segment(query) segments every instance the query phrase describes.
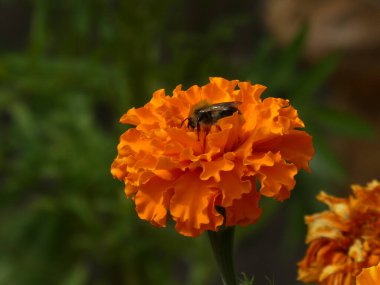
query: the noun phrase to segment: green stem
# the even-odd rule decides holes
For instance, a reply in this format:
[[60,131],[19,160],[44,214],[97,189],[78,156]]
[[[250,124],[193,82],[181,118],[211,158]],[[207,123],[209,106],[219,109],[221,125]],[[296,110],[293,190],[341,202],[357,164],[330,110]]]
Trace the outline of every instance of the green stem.
[[216,232],[212,231],[208,231],[208,235],[217,264],[222,277],[223,283],[225,285],[237,285],[234,267],[233,258],[233,251],[234,227],[227,227]]

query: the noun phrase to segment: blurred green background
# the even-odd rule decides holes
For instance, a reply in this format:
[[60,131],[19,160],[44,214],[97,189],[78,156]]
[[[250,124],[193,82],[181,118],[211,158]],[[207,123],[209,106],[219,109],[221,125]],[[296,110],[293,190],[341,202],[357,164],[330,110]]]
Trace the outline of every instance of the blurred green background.
[[[288,41],[276,36],[270,13],[277,1],[242,1],[237,3],[222,1],[65,0],[7,1],[1,0],[0,8],[0,284],[43,284],[76,285],[86,284],[171,285],[181,284],[198,285],[221,284],[205,235],[192,240],[176,233],[171,225],[166,229],[157,229],[137,218],[132,201],[124,199],[123,184],[113,180],[110,174],[110,165],[115,156],[119,137],[126,127],[117,123],[122,114],[133,106],[139,107],[147,102],[155,89],[165,88],[169,94],[180,82],[186,87],[207,84],[209,76],[220,76],[230,79],[248,80],[269,86],[265,96],[278,96],[291,99],[314,138],[316,155],[312,162],[313,174],[300,173],[297,177],[297,186],[290,200],[280,203],[262,200],[263,216],[259,223],[237,231],[236,250],[237,271],[255,276],[256,284],[266,284],[266,276],[280,284],[296,284],[296,262],[303,257],[305,230],[303,215],[322,209],[313,197],[322,189],[332,193],[346,194],[350,183],[365,183],[374,177],[378,168],[367,161],[379,161],[378,138],[378,106],[375,98],[377,69],[372,67],[371,62],[378,59],[378,45],[369,45],[371,52],[341,46],[318,53],[310,49],[310,37],[315,31],[313,22],[301,17]],[[352,101],[345,90],[355,90],[355,79],[365,83]],[[352,68],[352,59],[368,57],[368,65]],[[368,103],[358,104],[357,95]]]

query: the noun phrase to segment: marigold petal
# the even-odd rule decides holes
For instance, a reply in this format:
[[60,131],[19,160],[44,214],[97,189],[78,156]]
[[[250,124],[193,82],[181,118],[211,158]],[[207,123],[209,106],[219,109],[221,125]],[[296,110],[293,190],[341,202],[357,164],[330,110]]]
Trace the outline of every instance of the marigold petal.
[[302,128],[305,126],[302,120],[299,118],[298,113],[296,109],[290,105],[287,105],[280,109],[279,110],[279,119],[284,127],[286,129],[293,130],[291,129],[298,128]]
[[158,117],[150,110],[147,108],[144,107],[140,108],[133,108],[131,109],[125,114],[121,117],[120,122],[124,124],[129,124],[137,126],[138,125],[149,125],[157,127],[159,127],[158,121],[162,120]]
[[311,171],[308,164],[314,155],[314,149],[312,143],[312,137],[304,131],[296,130],[292,130],[286,135],[282,136],[280,140],[277,145],[273,146],[273,151],[280,151],[284,159],[293,163],[299,168],[302,168],[311,173]]
[[180,233],[186,236],[190,236],[194,237],[200,235],[203,231],[208,230],[216,231],[218,226],[220,226],[223,222],[223,218],[221,214],[216,211],[214,203],[219,194],[214,185],[208,181],[203,181],[199,179],[200,173],[199,171],[194,171],[192,172],[188,172],[177,179],[174,188],[174,194],[170,202],[170,210],[172,217],[176,222],[176,230]]
[[244,180],[234,171],[231,171],[222,173],[220,182],[218,185],[222,192],[222,200],[221,205],[224,207],[228,207],[232,206],[234,200],[241,199],[243,194],[251,192],[253,187],[255,187],[250,180]]
[[[132,128],[127,130],[120,138],[120,142],[118,145],[118,149],[119,157],[129,157],[134,156],[137,154],[145,156],[148,153],[152,153],[155,149],[151,142],[151,140],[147,138],[146,134],[136,129]],[[139,160],[142,157],[138,157]]]
[[188,110],[190,110],[192,106],[198,103],[203,99],[202,96],[202,88],[196,85],[192,86],[188,89],[185,91],[181,90],[182,85],[178,85],[173,92],[173,97],[178,99],[182,101],[186,104],[187,102]]
[[[333,265],[328,265],[325,267],[323,269],[319,277],[319,281],[323,281],[322,282],[330,276],[339,272],[343,270],[345,270],[344,269],[346,265],[344,264],[335,264]],[[341,282],[339,283],[336,282],[336,284],[342,284]]]
[[210,83],[206,85],[202,88],[202,94],[204,98],[204,99],[209,100],[214,103],[217,102],[228,102],[235,101],[233,96],[232,94],[238,82],[238,80],[234,80],[230,81],[222,78],[220,77],[210,77]]
[[239,82],[238,87],[239,85],[239,92],[237,96],[237,100],[240,101],[250,103],[256,103],[260,101],[260,97],[265,90],[267,90],[265,86],[259,84],[255,84],[253,85],[249,82]]
[[156,109],[161,107],[164,106],[167,101],[169,97],[168,98],[165,94],[165,90],[163,89],[159,89],[152,94],[152,98],[148,104],[146,106],[152,107],[152,109]]
[[[279,109],[281,108],[277,101],[271,100],[269,98],[265,98],[261,104],[252,104],[247,106],[243,104],[242,109],[243,114],[246,119],[243,128],[244,132],[249,134],[253,143],[264,139],[266,140],[273,137],[273,135],[277,135],[281,134],[282,129],[278,122]],[[246,109],[243,108],[246,107]]]
[[138,187],[135,186],[127,182],[125,182],[125,186],[124,191],[126,195],[128,198],[132,196],[138,191]]
[[348,256],[352,258],[355,262],[363,262],[366,254],[365,253],[363,249],[363,245],[361,241],[358,239],[356,239],[353,244],[349,247],[348,254]]
[[321,191],[317,196],[317,200],[318,200],[328,205],[331,211],[339,217],[343,219],[343,220],[347,220],[349,219],[350,211],[349,205],[347,199],[342,198],[338,198],[327,194],[323,191]]
[[260,169],[258,178],[262,186],[260,190],[261,194],[268,197],[273,197],[278,200],[282,201],[286,199],[290,196],[290,191],[295,187],[295,181],[294,177],[297,173],[297,169],[294,165],[286,163],[284,160],[277,160],[273,166],[262,166]]
[[197,140],[197,137],[195,133],[191,133],[184,129],[174,128],[172,128],[167,130],[171,141],[175,142],[176,146],[179,147],[178,150],[180,152],[184,149],[191,149],[193,153],[197,155],[202,153],[202,147],[200,143],[201,142]]
[[150,179],[147,183],[140,186],[138,191],[134,197],[136,207],[136,211],[141,219],[146,220],[158,227],[162,227],[166,226],[167,212],[169,205],[169,201],[172,195],[173,191],[173,182],[163,180],[157,177]]
[[354,195],[350,197],[350,203],[351,207],[356,208],[362,212],[369,211],[378,213],[380,216],[380,206],[379,208],[380,200],[380,183],[376,180],[371,181],[373,182],[368,183],[367,187],[363,187],[359,185],[352,185],[352,191]]
[[342,232],[348,230],[349,225],[340,219],[334,214],[330,212],[323,212],[321,213],[312,215],[305,218],[306,222],[309,226],[308,234],[307,235],[306,242],[308,243],[316,239],[324,238],[335,239],[335,240],[340,239],[344,239]]
[[253,174],[256,174],[261,168],[265,166],[270,166],[268,167],[274,166],[275,162],[281,158],[280,154],[274,154],[271,152],[266,153],[258,152],[246,157],[243,161],[244,165],[249,166],[249,169],[253,170]]
[[202,161],[201,164],[203,170],[200,176],[201,181],[202,180],[207,180],[212,177],[217,182],[221,181],[220,180],[220,172],[223,171],[231,171],[234,167],[234,163],[226,158],[227,157],[223,157],[216,160],[210,161]]
[[230,94],[233,93],[234,90],[239,81],[240,80],[228,80],[221,77],[209,77],[210,82],[215,85],[222,90],[223,90]]
[[318,261],[324,260],[324,256],[328,255],[334,248],[331,241],[325,240],[319,240],[316,242],[311,243],[307,250],[307,252],[303,260],[298,263],[299,268],[298,273],[298,280],[308,283],[309,282],[317,281],[325,264]]
[[357,277],[356,280],[356,284],[359,285],[376,285],[380,284],[380,264],[376,265],[378,266],[373,266],[368,268],[364,268],[361,272]]
[[236,147],[240,142],[240,138],[242,121],[242,117],[237,113],[236,113],[231,116],[218,120],[218,127],[212,128],[206,139],[207,142],[205,151],[207,152],[213,148],[217,148],[221,153],[234,151]]
[[259,217],[261,216],[262,210],[259,206],[259,201],[261,196],[259,192],[256,191],[255,187],[250,186],[251,192],[242,194],[241,199],[234,199],[232,205],[225,209],[226,213],[226,226],[232,226],[236,225],[245,226],[256,223]]
[[231,131],[231,129],[227,129],[227,128],[220,130],[222,131],[217,131],[213,132],[213,127],[208,135],[207,134],[206,141],[206,147],[205,152],[207,153],[211,151],[212,150],[216,150],[218,151],[213,153],[223,153],[229,151],[225,148],[229,138],[229,134]]
[[111,174],[112,174],[114,178],[116,178],[122,181],[127,174],[127,166],[126,159],[124,158],[120,158],[119,156],[112,162],[111,167]]

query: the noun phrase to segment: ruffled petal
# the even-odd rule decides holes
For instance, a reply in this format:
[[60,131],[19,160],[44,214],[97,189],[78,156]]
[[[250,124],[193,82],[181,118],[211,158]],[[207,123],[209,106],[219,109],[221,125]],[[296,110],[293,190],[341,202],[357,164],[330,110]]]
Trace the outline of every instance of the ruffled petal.
[[200,176],[201,181],[202,180],[207,180],[211,178],[212,178],[217,182],[221,181],[220,180],[220,172],[223,171],[229,171],[233,169],[234,167],[234,163],[228,159],[222,158],[221,159],[215,160],[209,162],[205,161],[206,162],[201,162],[201,165],[203,170]]
[[119,179],[119,180],[123,180],[127,175],[127,166],[128,168],[127,159],[125,158],[120,158],[119,156],[112,162],[111,167],[111,173],[113,177]]
[[282,201],[290,196],[290,191],[295,187],[295,181],[294,177],[297,173],[297,169],[294,165],[286,163],[278,153],[275,157],[275,160],[273,166],[262,166],[258,172],[258,178],[262,186],[260,190],[261,194],[267,197],[272,197],[280,201]]
[[186,236],[190,236],[194,237],[200,235],[203,231],[208,230],[216,231],[218,226],[222,225],[223,221],[222,215],[216,211],[214,204],[219,194],[214,185],[207,181],[203,181],[199,179],[200,172],[196,171],[193,172],[188,172],[180,177],[176,182],[174,188],[174,194],[170,202],[170,211],[173,219],[176,223],[176,230],[180,233]]
[[250,180],[244,180],[234,171],[230,171],[228,172],[224,172],[222,173],[220,182],[218,186],[222,192],[222,200],[221,205],[224,207],[228,207],[232,206],[234,200],[241,199],[242,195],[251,192],[254,187]]
[[208,139],[208,144],[213,145],[216,141],[223,142],[223,146],[221,149],[225,152],[234,152],[239,146],[243,142],[242,131],[242,126],[244,122],[244,117],[236,112],[232,116],[226,117],[218,121],[218,124],[221,130],[221,131],[217,132],[224,135],[225,139],[213,138],[211,135],[209,141]]
[[150,179],[147,183],[140,186],[138,191],[134,197],[136,207],[136,211],[141,219],[146,220],[158,227],[162,227],[166,226],[167,214],[170,199],[173,193],[173,182],[163,180],[157,177]]
[[195,85],[184,91],[181,88],[183,87],[180,85],[178,85],[173,92],[173,98],[177,98],[182,101],[187,105],[188,109],[189,110],[190,110],[192,106],[198,103],[203,99],[202,96],[202,90],[200,86]]
[[349,230],[349,224],[346,223],[334,214],[329,212],[324,212],[310,216],[306,216],[305,220],[309,227],[308,233],[306,238],[306,242],[308,243],[314,240],[322,238],[327,238],[337,240],[342,239],[343,241],[344,237],[343,232]]
[[378,266],[374,266],[367,268],[363,269],[361,273],[357,276],[356,280],[356,284],[359,285],[376,285],[380,284],[380,264],[376,265]]
[[253,85],[249,82],[239,82],[238,86],[240,90],[239,91],[236,97],[237,101],[239,101],[252,104],[260,102],[260,97],[265,90],[267,90],[265,86],[259,84],[255,84]]
[[204,99],[213,103],[224,102],[229,102],[234,101],[233,92],[239,80],[235,80],[229,81],[225,79],[218,77],[210,77],[210,83],[206,85],[202,88],[202,94]]
[[305,126],[302,120],[299,118],[297,110],[293,107],[289,105],[287,105],[287,106],[280,109],[279,110],[279,119],[284,127],[284,129],[288,129],[291,130],[295,128],[302,128]]
[[302,168],[311,173],[309,166],[310,161],[314,155],[314,149],[312,143],[312,137],[304,131],[296,130],[291,130],[288,134],[281,137],[281,140],[278,141],[278,144],[273,146],[273,151],[280,151],[285,160],[294,163],[298,168]]
[[245,193],[238,199],[234,199],[232,205],[226,208],[226,226],[232,226],[236,225],[245,226],[256,223],[260,216],[261,216],[262,210],[259,206],[259,201],[261,196],[259,192],[256,191],[255,187],[252,187],[253,183],[250,188],[252,189],[249,193]]
[[161,118],[157,117],[152,111],[147,108],[142,107],[137,109],[135,108],[130,109],[126,114],[121,117],[120,122],[124,124],[129,124],[137,126],[138,125],[150,125],[152,129],[153,128],[158,128],[159,126],[159,121],[161,121]]
[[332,211],[335,217],[335,214],[337,219],[340,219],[340,223],[346,221],[348,221],[350,217],[350,208],[347,199],[334,197],[334,196],[329,195],[323,191],[321,191],[317,196],[317,200],[321,201],[322,202],[329,206],[331,213]]

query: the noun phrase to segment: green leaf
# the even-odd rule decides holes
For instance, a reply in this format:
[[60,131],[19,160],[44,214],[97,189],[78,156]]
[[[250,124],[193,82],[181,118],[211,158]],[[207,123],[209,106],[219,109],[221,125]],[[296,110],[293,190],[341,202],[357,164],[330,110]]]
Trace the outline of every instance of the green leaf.
[[336,182],[341,181],[339,182],[346,180],[346,176],[345,171],[341,163],[334,152],[331,148],[323,139],[320,139],[314,135],[313,140],[314,140],[315,154],[310,164],[310,166],[313,171],[313,173],[321,178]]
[[320,122],[323,127],[325,127],[335,134],[355,138],[371,139],[375,137],[375,130],[373,126],[368,122],[351,113],[340,111],[333,109],[321,107],[314,109],[315,115],[315,119]]
[[5,260],[0,260],[0,283],[3,284],[9,284],[11,281],[11,276],[10,278],[11,272],[11,265]]
[[295,90],[289,95],[297,102],[301,102],[304,104],[310,102],[311,99],[332,74],[336,69],[340,61],[340,56],[337,54],[332,54],[327,56],[312,66],[312,68],[308,70],[300,76],[298,82],[294,86]]
[[10,111],[15,123],[23,138],[28,141],[32,141],[36,140],[37,127],[35,124],[35,120],[34,115],[24,104],[20,103],[15,103],[10,106]]
[[37,55],[44,51],[47,41],[47,29],[48,25],[46,24],[47,12],[47,4],[45,0],[39,0],[35,2],[32,20],[31,35],[31,50],[33,54]]
[[76,264],[78,265],[74,266],[68,274],[68,276],[59,284],[64,285],[79,285],[86,284],[87,274],[87,272],[85,268],[82,264]]
[[254,276],[253,276],[250,278],[248,278],[246,274],[243,271],[242,273],[243,279],[240,279],[239,283],[240,281],[239,285],[253,285],[254,280]]
[[299,62],[300,56],[301,56],[308,30],[307,26],[304,26],[299,32],[289,46],[284,49],[282,53],[277,59],[274,63],[271,74],[269,76],[267,85],[270,86],[270,92],[275,93],[282,92],[284,91],[284,87],[288,87],[296,78],[295,73],[296,68]]

